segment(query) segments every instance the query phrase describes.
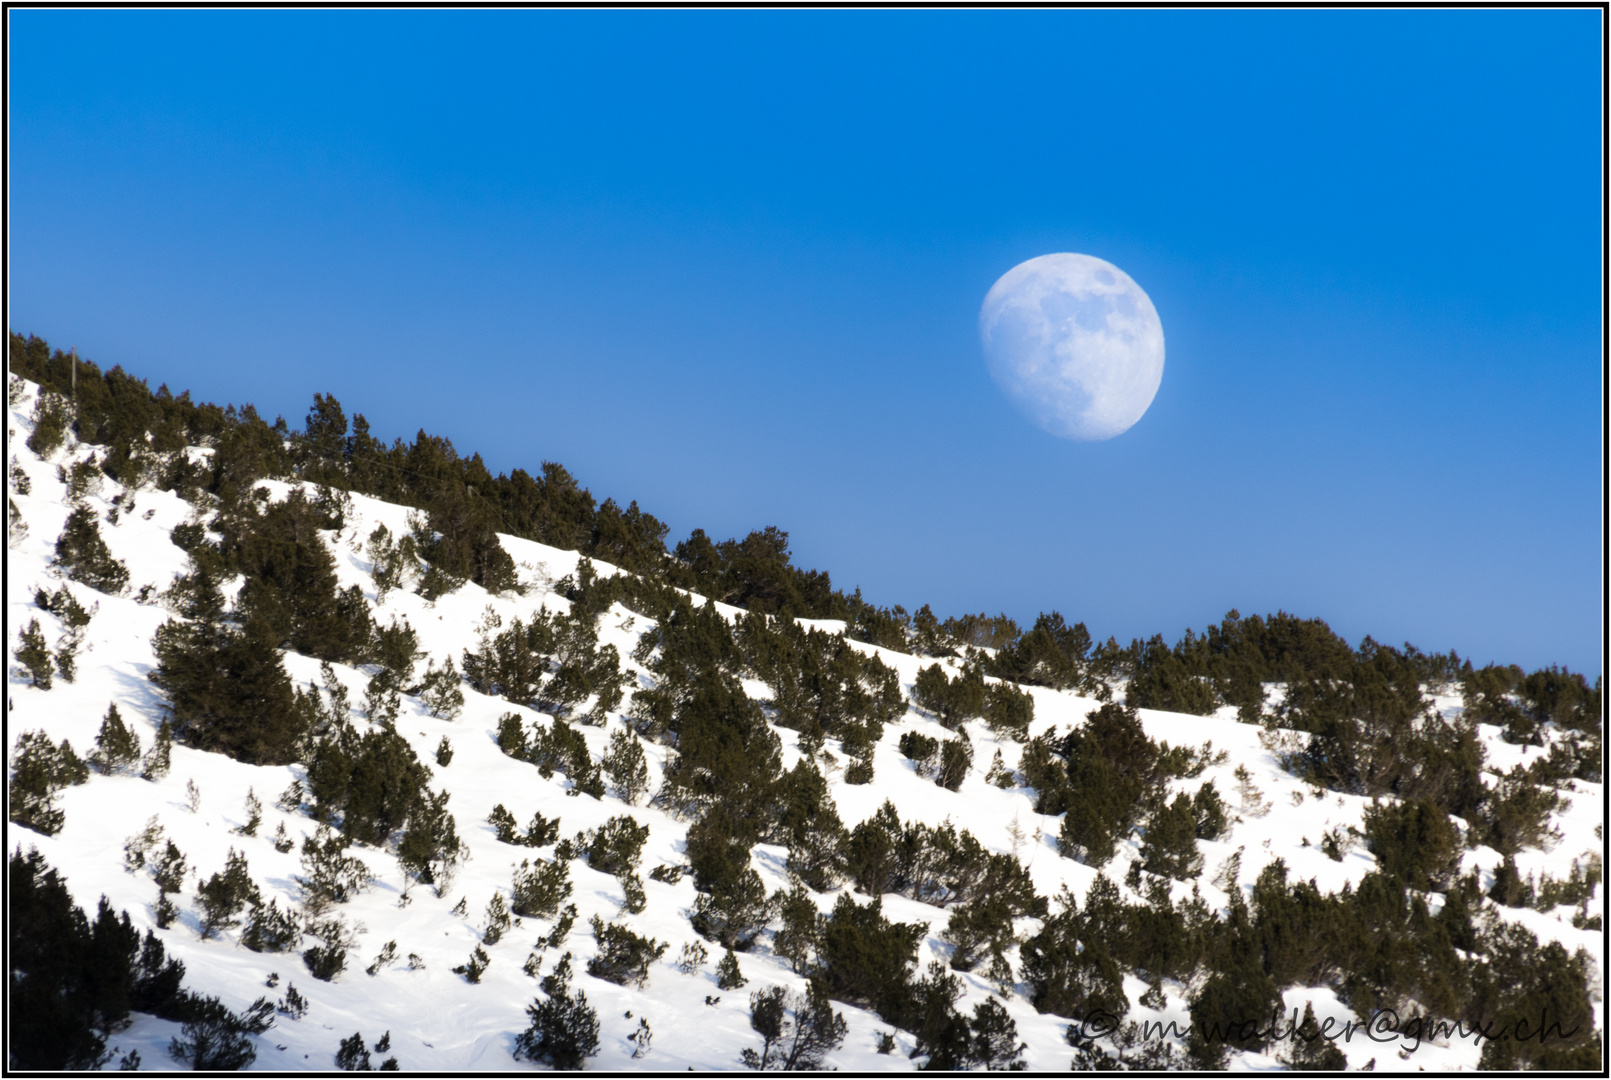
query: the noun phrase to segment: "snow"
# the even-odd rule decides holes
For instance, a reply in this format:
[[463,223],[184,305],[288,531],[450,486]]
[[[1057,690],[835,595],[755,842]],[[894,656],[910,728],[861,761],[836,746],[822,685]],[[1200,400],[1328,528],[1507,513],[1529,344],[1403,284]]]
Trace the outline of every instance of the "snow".
[[[549,922],[528,920],[487,949],[492,963],[477,985],[451,972],[479,944],[483,911],[529,850],[498,843],[485,817],[500,802],[524,825],[536,812],[561,819],[564,837],[626,812],[651,828],[640,866],[649,903],[641,915],[621,915],[622,886],[578,860],[570,865],[579,917],[562,951],[574,952],[575,980],[599,1013],[602,1048],[587,1068],[648,1071],[740,1068],[739,1052],[759,1041],[749,1027],[748,994],[769,984],[804,985],[762,941],[738,960],[750,984],[737,992],[716,988],[716,945],[702,972],[684,975],[675,964],[683,944],[700,940],[688,923],[694,888],[647,878],[656,864],[681,864],[686,824],[655,808],[567,795],[568,782],[501,754],[494,739],[499,716],[512,711],[534,720],[539,713],[465,688],[464,712],[450,723],[432,717],[408,697],[395,727],[452,797],[449,807],[472,854],[443,897],[420,885],[399,908],[404,876],[395,858],[380,849],[354,847],[376,880],[341,912],[364,929],[342,975],[331,984],[311,978],[297,954],[258,954],[239,946],[236,931],[201,942],[192,901],[195,883],[221,869],[231,848],[244,852],[264,898],[295,906],[298,854],[277,852],[269,841],[280,824],[299,843],[315,823],[274,805],[298,769],[250,766],[176,744],[170,774],[159,782],[100,774],[60,795],[66,826],[53,838],[13,827],[8,845],[36,846],[89,912],[102,894],[143,929],[154,927],[155,887],[148,875],[124,872],[123,843],[153,817],[189,859],[190,873],[177,922],[156,934],[187,967],[186,986],[238,1009],[294,983],[311,1007],[299,1021],[283,1016],[257,1042],[256,1070],[329,1069],[339,1041],[359,1030],[371,1045],[386,1031],[404,1070],[531,1069],[510,1056],[538,987],[521,966]],[[188,564],[168,534],[194,511],[174,494],[142,488],[114,526],[106,518],[121,487],[109,480],[87,499],[114,554],[130,567],[130,586],[119,598],[66,582],[81,605],[99,605],[86,633],[76,682],[41,691],[9,675],[9,738],[38,728],[86,753],[113,701],[148,748],[162,717],[163,701],[150,682],[153,634],[171,615],[157,597]],[[1375,864],[1361,846],[1334,863],[1318,847],[1327,829],[1362,828],[1367,799],[1314,791],[1283,770],[1254,727],[1236,722],[1233,709],[1208,718],[1141,710],[1151,737],[1194,748],[1208,742],[1228,758],[1174,787],[1186,792],[1212,780],[1235,817],[1227,836],[1205,844],[1201,894],[1215,908],[1229,900],[1211,879],[1240,850],[1242,888],[1276,857],[1327,894],[1359,881]],[[1022,829],[1021,857],[1041,895],[1054,896],[1065,885],[1082,898],[1099,872],[1119,883],[1139,843],[1131,837],[1102,872],[1057,855],[1058,818],[1036,814],[1026,789],[1000,790],[983,779],[997,749],[1015,767],[1022,747],[970,723],[974,768],[957,793],[943,790],[917,773],[895,747],[902,731],[949,734],[915,709],[888,726],[875,752],[876,782],[853,787],[831,772],[832,793],[847,829],[892,800],[903,819],[968,828],[989,851],[1014,852],[1012,829]],[[500,537],[532,591],[524,597],[491,595],[470,584],[431,603],[402,588],[377,603],[365,543],[377,523],[402,536],[410,510],[355,494],[345,528],[327,535],[342,587],[359,584],[382,625],[395,618],[411,622],[429,659],[459,658],[489,610],[505,620],[570,606],[550,588],[576,569],[579,555],[512,536]],[[44,462],[25,447],[36,388],[31,385],[8,419],[10,452],[31,481],[30,495],[11,494],[30,530],[6,560],[7,637],[13,661],[20,628],[35,617],[52,645],[64,627],[33,604],[34,588],[63,586],[48,566],[69,507],[56,467],[85,459],[93,448],[68,445]],[[671,944],[644,989],[617,986],[584,974],[595,948],[587,924],[594,914]],[[1575,782],[1570,805],[1553,819],[1563,838],[1549,851],[1525,851],[1516,860],[1521,872],[1565,877],[1572,858],[1602,849],[1603,786]],[[897,1052],[880,1056],[875,1043],[890,1026],[864,1010],[840,1004],[850,1034],[827,1064],[844,1071],[911,1070],[911,1037],[897,1033]],[[1071,1055],[1064,1018],[1037,1014],[1020,988],[1005,1004],[1017,1023],[1030,1070],[1065,1070]],[[179,1025],[142,1015],[108,1043],[140,1052],[145,1068],[184,1068],[166,1053]],[[1600,956],[1601,934],[1574,928],[1565,908],[1555,914],[1506,908],[1502,914],[1547,939]],[[1035,733],[1080,723],[1097,701],[1032,687]],[[950,912],[889,895],[887,917],[930,925],[918,964],[948,955],[937,939]],[[1144,983],[1126,977],[1132,1020],[1187,1023],[1187,987],[1167,982],[1161,1012],[1140,1005]],[[651,621],[616,606],[600,620],[600,638],[626,659]],[[1458,1040],[1447,1046],[1421,1045],[1405,1066],[1444,1069],[1475,1067],[1478,1047]],[[1318,1018],[1359,1021],[1328,989],[1294,988],[1284,995],[1289,1011],[1312,1001]],[[1396,1048],[1360,1035],[1342,1046],[1351,1066],[1397,1067]],[[1541,751],[1505,745],[1497,729],[1483,728],[1488,763],[1501,770],[1529,762]],[[760,845],[753,861],[771,891],[787,887],[783,848]],[[857,643],[893,667],[908,688],[929,660]],[[1270,808],[1261,815],[1238,807],[1236,767],[1246,767]],[[264,804],[256,837],[236,835],[249,788]],[[962,974],[964,1013],[994,992],[981,973]],[[318,662],[288,653],[285,668],[305,688],[321,681]],[[334,669],[356,707],[368,680],[364,672],[338,665]],[[639,1016],[653,1026],[652,1048],[642,1059],[631,1057]],[[397,959],[371,977],[364,970],[386,941],[397,941]],[[1238,1054],[1232,1069],[1280,1068],[1271,1056]],[[597,758],[611,728],[579,727]],[[1480,847],[1465,862],[1492,871],[1499,853]],[[798,758],[796,733],[780,729],[786,768]],[[445,734],[455,750],[449,767],[435,765],[435,749]],[[648,742],[653,791],[666,751]],[[192,780],[202,796],[193,814],[185,794]],[[293,485],[265,481],[274,499],[283,498]],[[1452,713],[1459,699],[1439,698],[1438,706]],[[844,625],[824,620],[812,624],[835,633]],[[560,955],[551,950],[542,957],[545,973]],[[1603,914],[1603,889],[1590,906]],[[835,897],[814,897],[825,912]],[[462,896],[468,915],[452,913]]]

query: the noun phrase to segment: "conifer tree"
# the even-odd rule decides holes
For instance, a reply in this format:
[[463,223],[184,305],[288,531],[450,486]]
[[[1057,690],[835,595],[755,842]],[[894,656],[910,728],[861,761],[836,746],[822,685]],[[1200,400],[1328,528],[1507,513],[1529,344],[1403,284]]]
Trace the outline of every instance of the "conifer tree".
[[64,787],[85,783],[88,778],[88,769],[65,739],[58,745],[53,745],[42,730],[21,734],[13,754],[11,780],[8,794],[9,818],[13,822],[49,835],[59,832],[64,823],[64,812],[56,806],[56,794]]
[[202,915],[200,933],[203,940],[212,936],[217,930],[231,928],[239,924],[238,916],[259,893],[251,880],[245,857],[231,848],[228,855],[224,871],[213,874],[209,879],[198,886],[198,900]]
[[119,595],[128,583],[129,574],[126,565],[112,556],[100,534],[95,513],[87,506],[79,505],[70,512],[63,531],[56,544],[56,554],[52,565],[60,567],[69,578],[111,595]]
[[646,756],[641,743],[634,734],[624,729],[619,728],[612,732],[608,750],[601,762],[601,767],[622,799],[630,805],[635,805],[642,796],[648,784],[649,774]]
[[585,993],[581,989],[570,995],[568,953],[554,971],[542,981],[543,998],[536,999],[526,1010],[531,1023],[516,1039],[514,1055],[517,1060],[523,1059],[546,1064],[557,1070],[581,1070],[587,1058],[597,1055],[600,1046],[598,1014],[588,1003]]
[[151,781],[159,780],[167,774],[171,765],[172,728],[165,718],[160,724],[152,746],[142,760],[141,778]]
[[42,690],[49,690],[52,685],[52,671],[51,654],[39,626],[37,618],[31,620],[21,631],[21,642],[16,651],[17,660],[22,666],[22,672],[30,678],[32,685]]
[[95,740],[95,749],[89,756],[89,762],[104,774],[112,774],[131,767],[140,760],[141,750],[137,735],[124,724],[114,701],[110,706]]

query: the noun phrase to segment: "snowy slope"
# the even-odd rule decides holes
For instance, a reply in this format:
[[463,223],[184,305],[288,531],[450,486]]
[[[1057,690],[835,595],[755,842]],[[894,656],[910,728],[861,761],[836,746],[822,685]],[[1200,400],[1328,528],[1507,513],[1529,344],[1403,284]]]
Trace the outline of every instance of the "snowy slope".
[[[396,728],[452,796],[450,808],[472,853],[443,898],[417,886],[407,907],[398,906],[404,876],[394,857],[378,849],[355,848],[376,879],[343,913],[365,928],[345,973],[333,984],[312,979],[296,954],[257,954],[238,945],[235,934],[199,941],[192,879],[179,899],[184,914],[158,936],[187,969],[186,985],[238,1009],[293,982],[311,1004],[300,1021],[282,1016],[257,1042],[256,1070],[329,1069],[339,1041],[359,1030],[371,1044],[386,1031],[405,1070],[528,1069],[510,1054],[537,985],[521,966],[546,923],[527,922],[487,949],[492,963],[478,985],[452,972],[480,942],[483,912],[527,850],[496,842],[486,814],[500,802],[523,824],[536,812],[561,819],[565,837],[627,812],[651,829],[641,865],[680,864],[687,824],[658,809],[565,794],[568,782],[503,755],[494,740],[498,716],[536,713],[465,689],[464,712],[452,723],[433,718],[407,697]],[[614,877],[571,863],[579,918],[564,948],[575,953],[576,981],[599,1013],[603,1046],[588,1068],[662,1070],[740,1068],[739,1051],[759,1043],[749,1024],[748,992],[771,984],[804,985],[762,942],[739,960],[750,984],[738,992],[716,988],[714,944],[704,971],[684,975],[674,963],[683,944],[700,940],[688,923],[693,884],[644,880],[649,905],[640,916],[618,915],[624,896]],[[36,846],[88,911],[103,894],[143,930],[152,927],[156,890],[149,876],[123,870],[123,843],[153,816],[187,856],[196,879],[219,872],[231,847],[243,852],[265,897],[296,905],[298,855],[278,853],[269,841],[280,824],[299,842],[315,823],[273,805],[300,767],[256,767],[175,745],[170,774],[160,782],[99,774],[59,796],[67,823],[56,837],[10,827],[6,846]],[[41,691],[10,675],[8,748],[23,731],[40,729],[86,753],[112,701],[148,747],[162,716],[162,699],[150,682],[153,633],[172,614],[154,597],[188,566],[168,533],[194,514],[175,494],[140,489],[113,526],[106,518],[121,487],[108,480],[89,498],[109,547],[131,570],[130,587],[118,598],[66,582],[81,604],[99,606],[88,628],[76,682]],[[1361,826],[1367,800],[1312,790],[1281,769],[1258,728],[1237,723],[1232,709],[1210,718],[1142,710],[1148,734],[1176,746],[1211,743],[1229,759],[1177,787],[1188,791],[1211,779],[1239,817],[1221,840],[1203,843],[1202,895],[1213,908],[1227,902],[1214,874],[1239,849],[1244,888],[1278,855],[1294,879],[1313,879],[1324,893],[1360,880],[1375,863],[1361,845],[1334,863],[1318,847],[1327,829]],[[955,794],[918,775],[895,747],[903,730],[950,734],[914,709],[883,732],[873,785],[851,786],[830,774],[833,798],[848,829],[891,799],[905,820],[954,821],[994,851],[1011,852],[1015,822],[1026,838],[1018,853],[1043,896],[1066,885],[1081,899],[1099,871],[1119,884],[1139,844],[1130,838],[1103,872],[1058,856],[1058,818],[1035,814],[1030,792],[991,786],[983,777],[997,749],[1015,767],[1022,747],[973,722],[974,771]],[[337,558],[340,584],[361,586],[379,623],[407,618],[430,659],[459,658],[488,609],[507,619],[569,604],[548,588],[575,569],[578,555],[514,537],[501,538],[531,589],[525,597],[494,597],[472,584],[431,603],[404,589],[378,603],[361,543],[378,522],[405,533],[408,509],[355,494],[345,529],[324,536]],[[14,665],[19,628],[35,617],[53,644],[63,627],[33,604],[34,588],[62,586],[48,566],[69,505],[56,469],[91,452],[70,444],[45,462],[25,448],[35,390],[8,413],[9,451],[30,479],[31,494],[13,494],[29,533],[9,550],[6,574],[8,670]],[[595,947],[586,924],[594,913],[672,945],[642,991],[590,978],[583,970]],[[1571,806],[1556,817],[1561,843],[1517,857],[1519,870],[1565,876],[1572,858],[1601,848],[1602,786],[1576,782]],[[841,1005],[850,1033],[829,1064],[846,1071],[914,1070],[907,1036],[892,1055],[876,1053],[877,1036],[890,1028],[870,1012]],[[1031,1070],[1067,1069],[1066,1019],[1036,1013],[1020,989],[1004,1004],[1016,1021]],[[141,1016],[108,1042],[125,1051],[138,1048],[145,1068],[184,1068],[166,1055],[178,1024]],[[1540,936],[1601,956],[1601,934],[1572,928],[1570,914],[1504,910]],[[930,925],[919,966],[950,955],[937,939],[949,912],[891,894],[884,901],[888,918]],[[1079,724],[1096,701],[1034,687],[1035,732]],[[600,620],[600,638],[627,658],[649,621],[616,606]],[[1157,1012],[1139,1004],[1145,984],[1127,977],[1132,1019],[1187,1022],[1185,986],[1165,982],[1166,1008]],[[1421,1046],[1406,1067],[1471,1068],[1478,1059],[1476,1045]],[[1344,1047],[1351,1066],[1398,1063],[1392,1046],[1360,1037]],[[770,891],[787,888],[783,847],[760,845],[753,858]],[[1357,1019],[1327,989],[1286,993],[1289,1008],[1312,1000],[1318,1016]],[[908,689],[926,660],[860,644],[894,668]],[[1270,809],[1238,808],[1236,766],[1246,766]],[[1490,765],[1507,768],[1529,753],[1483,730]],[[254,839],[236,834],[248,788],[262,800],[264,820]],[[962,975],[965,1012],[994,992],[980,972]],[[288,653],[286,669],[303,686],[319,683],[319,663]],[[387,941],[397,941],[397,959],[371,977],[363,970]],[[355,704],[362,701],[367,674],[336,666]],[[597,758],[620,717],[604,728],[578,726]],[[640,1059],[632,1056],[640,1016],[653,1026],[653,1047]],[[1483,847],[1465,854],[1466,863],[1491,872],[1501,856]],[[1234,1055],[1233,1069],[1279,1068],[1272,1056]],[[779,729],[787,769],[798,757],[796,732]],[[456,754],[447,768],[435,765],[436,746],[446,734]],[[655,788],[664,750],[646,741]],[[197,812],[187,806],[187,782],[201,790]],[[1445,697],[1437,705],[1452,713],[1460,699]],[[290,485],[267,484],[277,499]],[[815,897],[826,912],[835,894]]]

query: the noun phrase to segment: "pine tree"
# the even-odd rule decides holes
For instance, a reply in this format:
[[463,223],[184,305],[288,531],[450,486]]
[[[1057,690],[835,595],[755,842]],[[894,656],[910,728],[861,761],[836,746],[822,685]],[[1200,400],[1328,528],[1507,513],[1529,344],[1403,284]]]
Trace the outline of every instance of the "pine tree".
[[569,995],[569,954],[567,953],[553,973],[543,979],[541,986],[546,997],[537,999],[525,1009],[532,1023],[516,1039],[514,1057],[547,1064],[557,1070],[581,1070],[587,1058],[597,1055],[600,1046],[598,1014],[588,1003],[585,993],[579,990]]
[[49,835],[59,832],[64,823],[65,813],[56,806],[56,794],[61,788],[84,783],[88,778],[88,768],[78,757],[67,740],[55,746],[42,731],[22,733],[13,755],[11,781],[8,796],[10,821]]
[[641,743],[635,735],[624,729],[619,728],[612,732],[608,749],[601,762],[602,769],[616,789],[622,800],[634,806],[642,796],[648,784],[649,774],[646,756]]
[[56,554],[52,564],[62,569],[69,578],[111,595],[119,595],[128,583],[129,573],[126,565],[112,556],[100,534],[95,513],[87,506],[79,505],[71,511],[56,545]]
[[227,857],[225,870],[215,874],[197,888],[199,906],[202,914],[200,936],[204,941],[220,929],[227,929],[238,925],[240,912],[259,895],[250,878],[246,858],[231,848]]
[[173,842],[169,839],[162,854],[152,867],[152,873],[159,890],[158,903],[155,910],[155,920],[159,928],[168,928],[177,914],[177,908],[167,897],[182,890],[186,867],[186,859]]
[[171,764],[172,730],[168,720],[162,720],[152,747],[142,760],[141,777],[153,782],[162,778],[168,773]]
[[1306,1003],[1304,1014],[1296,1030],[1289,1041],[1291,1049],[1286,1057],[1288,1068],[1294,1071],[1327,1071],[1336,1072],[1345,1070],[1347,1065],[1346,1057],[1333,1041],[1322,1034],[1311,1001]]
[[728,947],[717,967],[718,988],[724,990],[731,990],[738,989],[747,984],[748,980],[744,976],[736,955],[732,948]]
[[30,678],[32,685],[42,690],[50,690],[52,683],[52,658],[36,617],[21,630],[21,641],[15,655],[22,666],[21,672]]
[[131,767],[140,760],[141,750],[137,735],[124,724],[115,703],[111,703],[95,741],[95,749],[89,756],[89,762],[104,774],[111,774]]

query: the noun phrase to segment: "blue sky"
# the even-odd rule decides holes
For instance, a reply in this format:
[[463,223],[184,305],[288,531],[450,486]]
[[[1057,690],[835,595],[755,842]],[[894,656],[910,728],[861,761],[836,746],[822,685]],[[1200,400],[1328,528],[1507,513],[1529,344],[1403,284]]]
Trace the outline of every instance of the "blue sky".
[[[315,390],[333,393],[385,438],[429,429],[503,470],[559,460],[600,498],[636,499],[682,537],[696,525],[723,536],[774,523],[790,531],[797,559],[880,603],[1008,613],[1026,623],[1050,608],[1122,641],[1276,608],[1325,619],[1341,633],[1532,667],[1556,661],[1598,675],[1602,656],[1600,12],[1594,11],[447,12],[10,10],[9,327],[206,398],[302,420]],[[1091,445],[1054,440],[1014,410],[988,379],[977,340],[977,309],[994,279],[1021,260],[1061,250],[1097,255],[1125,269],[1155,301],[1169,349],[1162,385],[1147,416],[1119,438]]]

